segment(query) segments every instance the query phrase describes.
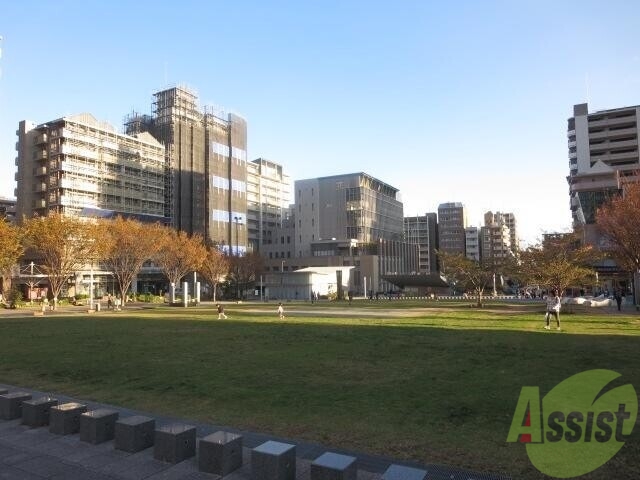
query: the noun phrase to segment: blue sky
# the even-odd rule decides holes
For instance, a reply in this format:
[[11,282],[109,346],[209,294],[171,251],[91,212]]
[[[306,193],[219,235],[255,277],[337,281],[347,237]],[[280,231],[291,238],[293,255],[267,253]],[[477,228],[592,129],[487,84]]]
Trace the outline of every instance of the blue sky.
[[484,210],[514,211],[522,238],[532,243],[543,232],[570,228],[566,123],[574,104],[589,101],[590,111],[640,103],[640,1],[466,1],[438,2],[414,1],[231,1],[130,2],[26,1],[0,4],[0,35],[4,37],[0,62],[0,195],[13,196],[15,130],[20,119],[29,119],[41,123],[65,115],[87,111],[119,128],[124,115],[133,109],[150,114],[153,92],[170,84],[187,84],[197,91],[202,103],[220,105],[248,119],[248,158],[264,157],[283,164],[294,180],[363,170],[400,189],[407,216],[436,210],[439,203],[461,200],[468,208],[470,224],[480,225]]

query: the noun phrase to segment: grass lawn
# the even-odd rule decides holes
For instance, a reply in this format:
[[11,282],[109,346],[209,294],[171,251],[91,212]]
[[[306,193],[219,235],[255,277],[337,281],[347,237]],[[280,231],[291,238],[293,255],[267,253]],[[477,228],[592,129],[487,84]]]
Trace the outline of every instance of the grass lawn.
[[[329,305],[285,304],[287,319],[278,321],[274,305],[227,305],[228,321],[218,321],[213,308],[173,308],[158,306],[151,309],[100,314],[18,318],[0,315],[0,381],[165,414],[322,443],[426,463],[442,463],[488,472],[504,472],[523,479],[544,478],[530,464],[523,445],[505,443],[511,419],[522,385],[539,386],[543,395],[564,379],[585,369],[606,368],[619,372],[640,391],[640,316],[576,309],[576,313],[563,315],[563,332],[542,330],[541,306],[490,304],[482,311],[461,304],[400,301],[356,302],[353,307]],[[585,479],[640,478],[640,428],[636,426],[633,436],[614,459]]]

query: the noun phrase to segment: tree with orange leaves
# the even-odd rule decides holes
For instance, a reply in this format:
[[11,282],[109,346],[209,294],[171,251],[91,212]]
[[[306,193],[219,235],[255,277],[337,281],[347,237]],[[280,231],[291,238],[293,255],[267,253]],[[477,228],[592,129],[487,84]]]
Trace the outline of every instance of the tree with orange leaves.
[[187,233],[169,228],[164,228],[159,243],[159,248],[154,260],[166,276],[170,283],[177,285],[184,276],[191,272],[199,270],[207,255],[207,250],[200,235],[189,236]]
[[609,241],[608,251],[620,267],[629,272],[640,272],[640,183],[629,183],[624,185],[622,195],[614,197],[600,207],[596,215],[596,223],[599,229]]

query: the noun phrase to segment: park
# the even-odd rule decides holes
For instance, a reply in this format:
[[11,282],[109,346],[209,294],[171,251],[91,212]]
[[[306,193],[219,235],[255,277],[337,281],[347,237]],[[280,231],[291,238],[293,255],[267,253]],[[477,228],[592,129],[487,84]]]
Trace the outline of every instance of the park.
[[[542,396],[566,378],[588,369],[609,369],[621,374],[624,381],[640,388],[640,316],[629,308],[620,313],[611,308],[589,308],[577,305],[562,313],[562,331],[543,330],[543,302],[489,301],[480,309],[465,301],[388,300],[377,302],[361,300],[353,302],[285,303],[285,320],[279,320],[274,303],[225,304],[228,320],[218,320],[213,303],[185,309],[138,303],[119,312],[86,313],[86,308],[73,307],[35,317],[28,308],[0,315],[0,382],[70,395],[116,405],[259,432],[424,464],[450,465],[474,471],[504,474],[521,479],[542,478],[530,462],[523,444],[505,442],[522,386],[539,386]],[[639,478],[640,432],[638,427],[615,458],[584,478]]]

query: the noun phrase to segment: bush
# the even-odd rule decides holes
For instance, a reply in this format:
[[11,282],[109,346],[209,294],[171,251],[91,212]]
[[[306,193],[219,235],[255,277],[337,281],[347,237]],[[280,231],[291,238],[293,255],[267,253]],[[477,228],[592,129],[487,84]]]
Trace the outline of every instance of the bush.
[[23,300],[23,296],[21,291],[15,287],[13,287],[6,293],[6,302],[9,308],[14,309],[19,307],[24,306],[25,302]]

